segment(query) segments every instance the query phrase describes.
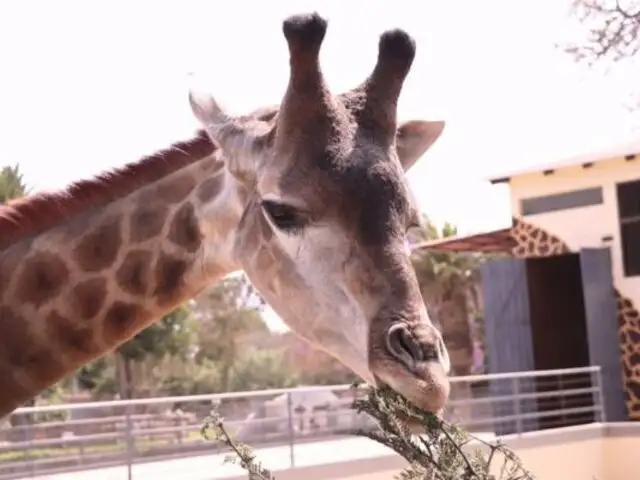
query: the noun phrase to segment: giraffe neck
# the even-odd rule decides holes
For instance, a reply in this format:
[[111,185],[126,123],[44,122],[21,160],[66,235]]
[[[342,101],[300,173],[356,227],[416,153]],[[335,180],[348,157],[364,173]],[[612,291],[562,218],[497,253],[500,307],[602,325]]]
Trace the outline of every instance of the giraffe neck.
[[233,254],[235,232],[242,213],[245,196],[216,153],[137,190],[123,198],[99,208],[75,216],[66,222],[34,237],[21,240],[0,253],[0,418],[83,365],[111,351],[166,314],[227,274],[239,269]]

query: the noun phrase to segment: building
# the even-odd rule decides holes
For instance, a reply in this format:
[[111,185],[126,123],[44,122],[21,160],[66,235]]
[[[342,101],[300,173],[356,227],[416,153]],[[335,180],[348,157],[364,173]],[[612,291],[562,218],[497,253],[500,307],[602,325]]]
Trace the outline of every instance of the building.
[[433,250],[474,251],[505,253],[486,263],[482,273],[487,355],[490,373],[525,370],[570,368],[596,364],[602,367],[608,420],[640,419],[640,231],[640,140],[611,150],[588,154],[531,169],[512,172],[490,179],[493,184],[508,182],[513,214],[512,227],[501,230],[463,237],[426,242],[418,247]]

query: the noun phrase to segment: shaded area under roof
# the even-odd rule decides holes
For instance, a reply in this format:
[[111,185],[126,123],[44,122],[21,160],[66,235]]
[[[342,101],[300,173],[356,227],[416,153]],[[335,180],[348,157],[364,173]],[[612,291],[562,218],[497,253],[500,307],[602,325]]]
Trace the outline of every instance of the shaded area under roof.
[[510,234],[512,228],[504,228],[504,229],[464,236],[453,236],[440,239],[430,240],[418,243],[411,246],[411,251],[437,251],[460,252],[501,253],[510,253],[517,243]]

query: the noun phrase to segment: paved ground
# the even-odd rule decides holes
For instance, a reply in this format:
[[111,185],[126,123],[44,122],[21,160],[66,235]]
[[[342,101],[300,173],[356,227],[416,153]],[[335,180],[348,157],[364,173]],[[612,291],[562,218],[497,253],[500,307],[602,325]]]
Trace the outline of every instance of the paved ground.
[[[141,464],[133,466],[133,480],[212,480],[245,473],[239,466],[223,463],[225,455],[208,455]],[[295,445],[295,458],[296,466],[307,466],[320,465],[343,461],[377,457],[395,454],[390,450],[366,438],[349,438],[343,439]],[[127,467],[110,467],[70,473],[35,477],[30,477],[30,480],[108,480],[127,480]],[[275,470],[287,469],[290,465],[290,453],[288,445],[255,450],[258,458],[265,467]]]
[[[239,466],[224,463],[225,454],[190,457],[134,465],[132,480],[214,480],[246,473]],[[367,438],[355,437],[320,442],[299,444],[294,447],[295,466],[310,466],[323,465],[345,461],[375,458],[390,455],[397,455],[393,451]],[[127,467],[109,467],[70,473],[33,477],[28,480],[127,480]],[[290,468],[290,446],[279,446],[255,450],[258,459],[266,467],[274,471]],[[474,435],[488,441],[496,439],[493,433],[482,432]]]

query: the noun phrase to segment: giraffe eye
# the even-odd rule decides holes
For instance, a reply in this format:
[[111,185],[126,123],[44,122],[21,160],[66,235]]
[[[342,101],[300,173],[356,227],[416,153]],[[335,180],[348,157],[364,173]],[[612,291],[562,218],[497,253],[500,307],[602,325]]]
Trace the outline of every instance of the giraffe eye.
[[276,227],[286,233],[296,233],[304,227],[306,222],[304,218],[295,207],[289,205],[268,200],[262,200],[261,205],[264,210]]

